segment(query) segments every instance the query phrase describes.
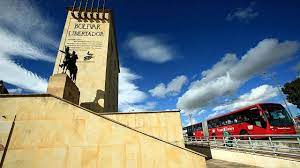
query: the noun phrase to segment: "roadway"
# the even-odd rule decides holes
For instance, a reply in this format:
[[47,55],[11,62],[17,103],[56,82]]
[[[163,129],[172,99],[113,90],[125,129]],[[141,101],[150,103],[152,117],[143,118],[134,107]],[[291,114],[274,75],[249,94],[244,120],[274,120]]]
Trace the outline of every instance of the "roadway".
[[207,167],[208,168],[259,168],[259,167],[247,165],[233,162],[229,162],[221,160],[213,159],[211,159],[206,161]]

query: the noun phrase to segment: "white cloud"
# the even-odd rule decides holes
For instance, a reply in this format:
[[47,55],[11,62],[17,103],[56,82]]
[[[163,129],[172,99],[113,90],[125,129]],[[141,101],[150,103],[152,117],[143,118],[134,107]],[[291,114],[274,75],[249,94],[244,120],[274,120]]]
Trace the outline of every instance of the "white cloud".
[[255,18],[259,15],[259,12],[255,11],[253,8],[255,4],[253,1],[247,8],[238,8],[236,9],[232,12],[227,15],[226,20],[231,21],[235,19],[243,21],[248,21]]
[[127,104],[122,106],[122,110],[120,111],[125,112],[139,112],[154,111],[152,110],[156,107],[156,103],[154,102],[147,102],[144,104]]
[[163,41],[161,38],[153,36],[148,35],[145,35],[141,36],[135,36],[131,37],[128,41],[128,47],[134,52],[136,57],[142,60],[157,63],[163,63],[169,61],[173,59],[175,55],[174,48]]
[[250,76],[254,74],[263,72],[266,68],[276,64],[281,63],[285,61],[290,57],[294,55],[298,51],[299,51],[300,46],[299,42],[295,41],[285,41],[280,43],[277,39],[265,39],[261,41],[260,41],[256,47],[250,49],[242,58],[237,65],[232,68],[231,71],[232,75],[236,78],[246,79],[250,77]]
[[245,93],[241,95],[235,100],[229,103],[224,103],[226,104],[219,105],[214,108],[213,109],[214,113],[209,114],[206,119],[212,118],[227,112],[250,105],[258,103],[262,103],[267,101],[279,95],[278,90],[278,89],[272,86],[268,85],[261,85],[261,86],[251,89],[250,92]]
[[202,80],[194,82],[188,91],[187,91],[179,98],[177,103],[177,107],[185,111],[185,112],[190,111],[194,111],[194,110],[198,111],[197,109],[206,105],[211,101],[216,98],[225,95],[232,93],[235,90],[241,85],[241,81],[239,81],[232,79],[232,78],[228,72],[227,75],[222,76],[208,82],[202,82]]
[[47,88],[47,80],[42,78],[35,74],[23,68],[12,61],[3,59],[0,59],[0,74],[1,80],[2,80],[8,83],[24,89],[32,91],[42,93],[40,92],[45,92]]
[[55,26],[50,18],[45,16],[45,11],[40,11],[37,5],[38,2],[33,2],[29,0],[11,0],[7,1],[3,0],[0,3],[0,21],[3,26],[19,36],[22,36],[29,40],[37,43],[46,45],[48,47],[57,48],[58,42],[54,35],[56,31],[54,30]]
[[119,80],[119,101],[120,105],[125,104],[130,104],[137,103],[141,102],[147,98],[147,95],[142,91],[140,91],[138,86],[133,83],[136,80],[141,78],[141,77],[133,72],[129,69],[124,67],[121,67],[120,71]]
[[6,55],[7,59],[10,57],[15,56],[22,57],[27,59],[40,60],[44,61],[53,62],[54,61],[54,57],[50,54],[37,47],[31,43],[27,42],[26,41],[23,37],[19,36],[16,35],[0,27],[0,38],[1,36],[0,45],[0,53],[2,53],[2,55]]
[[[223,96],[231,94],[235,91],[243,84],[248,80],[255,75],[260,73],[268,69],[273,65],[281,63],[292,56],[298,51],[299,51],[300,45],[297,41],[290,41],[280,42],[276,39],[266,39],[261,41],[253,48],[248,51],[240,60],[235,60],[235,56],[228,56],[228,54],[219,62],[212,67],[212,69],[204,71],[203,76],[201,80],[194,81],[190,86],[188,90],[179,98],[177,104],[177,108],[184,110],[186,112],[190,111],[194,111],[209,104],[211,102]],[[224,63],[226,59],[231,60],[229,63]],[[224,69],[225,72],[220,71],[220,69]],[[219,67],[221,66],[226,66],[223,68]],[[231,57],[231,59],[227,58]]]
[[256,88],[252,89],[251,90],[251,91],[240,96],[239,97],[239,98],[228,104],[226,104],[220,105],[214,108],[213,107],[213,111],[230,111],[239,108],[247,106],[252,104],[261,103],[266,101],[274,97],[278,96],[278,89],[272,86],[268,85],[262,85]]
[[156,87],[148,91],[150,92],[152,96],[157,97],[164,98],[162,97],[169,96],[175,96],[179,94],[184,84],[186,84],[188,80],[186,76],[183,75],[179,76],[175,77],[177,78],[171,79],[173,80],[166,85],[163,83],[158,84]]
[[18,94],[22,93],[23,89],[19,88],[15,88],[11,89],[7,89],[10,94],[14,93],[12,94]]
[[130,70],[130,69],[123,67],[120,68],[119,83],[119,96],[118,94],[119,100],[119,107],[120,111],[124,112],[129,111],[145,111],[153,109],[156,105],[154,102],[150,102],[144,103],[144,102],[147,98],[148,97],[146,93],[140,90],[138,86],[134,83],[136,80],[141,79],[141,76],[140,76]]
[[17,0],[11,0],[9,1],[0,1],[0,38],[1,36],[0,45],[0,78],[6,82],[21,88],[35,92],[45,92],[47,87],[47,80],[17,64],[12,60],[17,57],[21,57],[27,59],[37,60],[50,62],[54,62],[54,57],[43,48],[49,49],[50,48],[54,49],[57,45],[57,42],[53,35],[53,26],[52,22],[49,22],[49,18],[44,17],[37,6],[32,1],[26,0],[19,1]]
[[181,111],[179,109],[175,108],[171,109],[173,108],[169,108],[161,110],[164,111]]
[[194,118],[190,118],[192,119],[188,119],[188,125],[192,125],[197,123],[196,119]]
[[182,121],[182,126],[185,127],[198,123],[196,119],[193,117],[192,118],[186,117],[187,118],[183,118]]
[[287,101],[286,100],[286,105],[283,101],[282,105],[286,108],[296,108],[297,110],[297,106]]
[[213,118],[222,114],[222,112],[218,111],[213,113],[212,113],[208,115],[205,119],[206,120]]
[[203,78],[203,80],[210,81],[212,79],[216,79],[214,78],[222,76],[231,68],[236,64],[239,60],[236,55],[237,54],[227,53],[229,54],[225,54],[225,56],[217,63],[210,69],[203,71],[201,74]]

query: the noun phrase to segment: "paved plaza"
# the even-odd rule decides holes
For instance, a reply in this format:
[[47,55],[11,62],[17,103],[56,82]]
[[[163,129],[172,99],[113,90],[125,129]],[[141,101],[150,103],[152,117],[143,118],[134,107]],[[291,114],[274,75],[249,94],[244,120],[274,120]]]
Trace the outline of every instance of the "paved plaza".
[[221,160],[213,159],[209,159],[211,160],[207,160],[206,165],[207,163],[207,168],[257,168],[259,167],[253,166],[242,164],[231,162],[229,162]]

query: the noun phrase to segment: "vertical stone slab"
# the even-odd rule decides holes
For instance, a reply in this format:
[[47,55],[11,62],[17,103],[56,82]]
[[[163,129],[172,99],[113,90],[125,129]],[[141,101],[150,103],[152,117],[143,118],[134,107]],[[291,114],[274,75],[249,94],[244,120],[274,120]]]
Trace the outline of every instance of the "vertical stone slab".
[[47,92],[48,93],[53,95],[64,99],[76,104],[80,104],[79,103],[80,92],[78,88],[73,82],[67,75],[62,73],[63,74],[56,74],[50,77],[48,85]]
[[182,130],[181,120],[179,111],[171,111],[167,112],[150,112],[120,113],[101,113],[101,115],[105,115],[107,117],[115,120],[130,127],[138,130],[158,138],[164,140],[182,147],[184,147],[184,142]]
[[9,136],[10,130],[11,130],[13,121],[0,121],[0,158],[2,158],[4,153],[5,148],[7,144],[7,141]]

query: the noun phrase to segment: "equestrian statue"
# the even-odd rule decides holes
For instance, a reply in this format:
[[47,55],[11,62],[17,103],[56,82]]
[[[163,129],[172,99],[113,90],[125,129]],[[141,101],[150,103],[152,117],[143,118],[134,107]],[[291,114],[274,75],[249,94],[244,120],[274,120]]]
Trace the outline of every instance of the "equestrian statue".
[[76,81],[77,73],[78,69],[76,64],[78,57],[78,56],[74,50],[72,53],[73,54],[70,54],[70,50],[69,47],[65,47],[65,51],[59,50],[61,52],[65,54],[64,60],[62,64],[58,65],[62,68],[63,68],[63,73],[66,73],[67,69],[69,72],[71,80],[73,80],[74,83]]

